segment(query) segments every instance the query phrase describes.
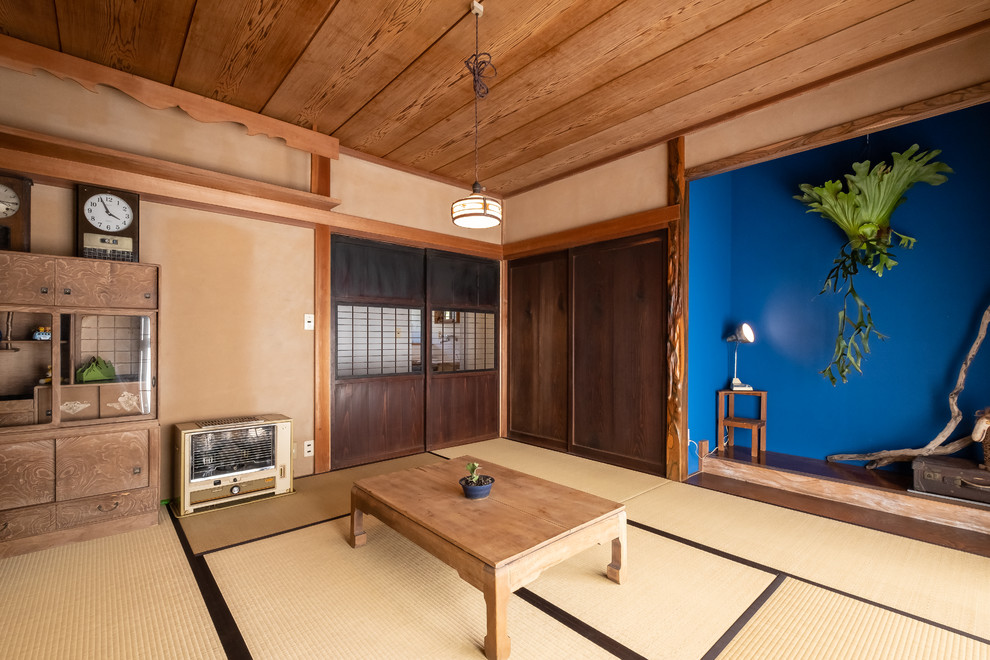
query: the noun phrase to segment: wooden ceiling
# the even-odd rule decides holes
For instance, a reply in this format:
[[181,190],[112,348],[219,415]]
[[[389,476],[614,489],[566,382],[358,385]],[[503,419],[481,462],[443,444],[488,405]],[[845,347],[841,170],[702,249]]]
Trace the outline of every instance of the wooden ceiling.
[[[481,50],[490,52],[498,75],[489,81],[490,95],[479,102],[480,179],[489,190],[507,196],[644,148],[712,122],[912,52],[945,43],[989,26],[990,1],[964,0],[487,0],[480,24]],[[474,93],[464,60],[475,51],[475,18],[465,0],[0,0],[0,33],[337,137],[342,147],[471,185],[474,173]]]

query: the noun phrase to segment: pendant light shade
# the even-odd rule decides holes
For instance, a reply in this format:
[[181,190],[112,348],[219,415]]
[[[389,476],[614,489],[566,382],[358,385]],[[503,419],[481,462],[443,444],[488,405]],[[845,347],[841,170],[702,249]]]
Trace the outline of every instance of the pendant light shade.
[[451,210],[453,223],[460,227],[477,229],[494,227],[500,224],[502,217],[502,204],[496,199],[485,196],[482,192],[482,188],[479,182],[474,182],[472,194],[453,203]]
[[476,46],[474,55],[466,60],[465,64],[471,73],[475,95],[474,102],[474,135],[475,181],[472,187],[472,194],[453,203],[451,209],[452,221],[458,227],[476,229],[496,227],[501,223],[503,210],[501,201],[483,194],[483,188],[479,181],[478,150],[478,100],[487,96],[488,88],[484,81],[485,77],[494,77],[496,72],[489,53],[479,53],[478,21],[483,12],[483,6],[475,0],[471,5],[471,12],[476,16]]

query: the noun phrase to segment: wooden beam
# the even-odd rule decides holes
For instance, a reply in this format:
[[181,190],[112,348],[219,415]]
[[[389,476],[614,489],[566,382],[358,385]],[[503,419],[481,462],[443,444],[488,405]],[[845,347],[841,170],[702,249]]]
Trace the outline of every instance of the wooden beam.
[[688,181],[718,174],[872,133],[985,103],[990,102],[990,81],[988,81],[928,99],[912,103],[854,120],[754,149],[718,160],[688,168],[686,174]]
[[384,240],[392,243],[416,247],[433,248],[478,256],[490,259],[500,259],[502,255],[502,247],[496,243],[491,243],[388,223],[344,214],[333,211],[330,215],[330,224],[334,232],[357,237]]
[[[501,247],[496,244],[332,212],[340,201],[321,194],[293,189],[225,174],[0,125],[0,159],[5,169],[29,176],[39,183],[69,188],[76,183],[87,183],[129,190],[142,194],[142,200],[266,221],[307,226],[322,225],[347,233],[407,244],[461,252],[496,259],[501,258]],[[329,180],[318,184],[329,190]],[[323,166],[316,165],[320,177]]]
[[140,77],[0,34],[0,66],[32,75],[36,69],[41,69],[61,79],[73,80],[91,91],[96,92],[99,85],[112,87],[152,109],[179,108],[192,118],[204,123],[231,122],[240,124],[246,128],[248,135],[260,134],[283,140],[289,147],[334,159],[338,158],[339,144],[337,139],[302,127]]
[[503,259],[513,259],[556,251],[616,238],[621,238],[660,229],[678,221],[681,212],[677,205],[658,208],[534,238],[507,244],[502,247]]
[[314,350],[315,366],[314,419],[314,472],[319,473],[331,470],[331,420],[333,365],[332,311],[330,290],[331,258],[331,232],[329,227],[321,225],[315,228],[315,284],[314,288],[315,340]]
[[666,436],[665,441],[666,477],[673,480],[682,481],[688,476],[687,453],[687,250],[688,243],[687,210],[687,189],[684,171],[684,138],[682,136],[668,142],[668,202],[677,202],[676,207],[679,216],[668,227],[668,261],[667,276],[668,314],[667,359],[668,381],[666,407]]

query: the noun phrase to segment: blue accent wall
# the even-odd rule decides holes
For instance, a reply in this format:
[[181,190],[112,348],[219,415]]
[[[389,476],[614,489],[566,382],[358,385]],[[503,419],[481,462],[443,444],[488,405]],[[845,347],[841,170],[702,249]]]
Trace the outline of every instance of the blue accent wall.
[[[825,459],[828,454],[923,446],[933,439],[950,419],[948,395],[955,385],[962,360],[975,340],[980,317],[990,302],[990,108],[987,104],[691,183],[690,192],[688,419],[692,440],[708,439],[715,445],[715,391],[725,387],[732,371],[732,346],[723,340],[743,320],[754,326],[757,342],[739,347],[739,379],[768,392],[768,451]],[[942,149],[938,158],[955,170],[941,186],[916,184],[892,217],[892,228],[918,240],[914,250],[894,249],[900,264],[880,278],[867,271],[856,276],[856,289],[871,308],[876,328],[888,336],[886,341],[871,341],[872,351],[863,362],[863,374],[854,373],[847,383],[833,387],[819,372],[829,364],[833,350],[842,295],[819,293],[833,260],[846,239],[842,231],[792,198],[801,183],[817,185],[851,171],[851,162],[889,160],[891,151],[903,151],[915,142],[924,150]],[[964,417],[952,438],[971,431],[976,410],[990,407],[990,338],[986,340],[970,369],[959,405]],[[748,432],[737,432],[737,442],[749,444]],[[692,471],[697,469],[695,446],[691,446]]]

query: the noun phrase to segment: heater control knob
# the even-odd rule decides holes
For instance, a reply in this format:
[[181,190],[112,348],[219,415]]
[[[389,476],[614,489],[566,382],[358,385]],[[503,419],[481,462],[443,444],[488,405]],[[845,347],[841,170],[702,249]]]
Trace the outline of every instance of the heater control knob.
[[241,487],[237,485],[233,485],[230,490],[231,494],[235,495],[241,492]]

